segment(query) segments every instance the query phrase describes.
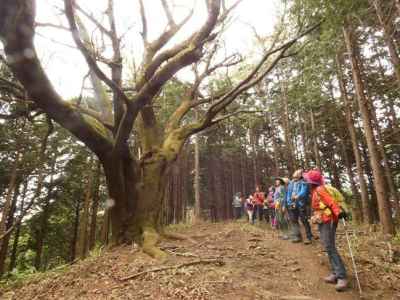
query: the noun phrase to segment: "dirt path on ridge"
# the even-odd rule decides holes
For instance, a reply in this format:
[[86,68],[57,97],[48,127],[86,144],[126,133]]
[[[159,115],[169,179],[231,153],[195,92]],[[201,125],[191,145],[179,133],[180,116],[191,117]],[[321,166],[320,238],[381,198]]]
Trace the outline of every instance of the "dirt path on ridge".
[[[328,273],[327,261],[318,241],[311,245],[296,244],[278,239],[272,230],[250,225],[243,221],[213,224],[206,223],[190,227],[178,226],[173,231],[192,237],[192,241],[188,240],[181,241],[169,240],[162,241],[161,247],[170,254],[168,260],[162,264],[150,258],[134,246],[126,246],[107,251],[98,257],[92,257],[76,264],[61,272],[50,274],[25,282],[21,286],[0,290],[1,299],[164,299],[211,299],[232,300],[236,299],[327,300],[341,300],[360,299],[355,288],[343,293],[337,293],[332,285],[323,284],[321,278]],[[180,267],[185,263],[212,259],[224,263],[210,264],[201,263],[190,266]],[[151,272],[146,271],[167,266],[181,266],[166,270]],[[146,272],[129,281],[120,279],[141,272]],[[378,299],[398,299],[386,295]]]

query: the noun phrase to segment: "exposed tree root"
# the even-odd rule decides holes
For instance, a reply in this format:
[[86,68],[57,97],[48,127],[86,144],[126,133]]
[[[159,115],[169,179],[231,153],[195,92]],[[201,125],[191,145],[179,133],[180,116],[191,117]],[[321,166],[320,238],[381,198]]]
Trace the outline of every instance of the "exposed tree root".
[[221,266],[225,264],[223,260],[219,259],[201,259],[194,261],[185,263],[177,265],[161,267],[148,270],[133,274],[119,279],[120,281],[124,281],[131,280],[146,274],[150,273],[159,272],[172,269],[177,269],[190,266],[202,264],[214,264],[218,266]]
[[196,244],[197,242],[195,240],[188,236],[181,234],[178,233],[166,232],[165,231],[161,234],[164,238],[172,240],[184,241],[188,241],[193,244]]
[[200,256],[192,253],[186,253],[188,252],[184,253],[176,252],[169,250],[165,250],[169,253],[176,256],[188,257],[192,257],[197,258]]
[[162,261],[166,260],[167,256],[167,253],[163,251],[158,247],[157,248],[157,244],[159,240],[159,235],[155,229],[151,227],[144,227],[143,232],[143,237],[142,248],[143,252],[149,255],[154,258]]

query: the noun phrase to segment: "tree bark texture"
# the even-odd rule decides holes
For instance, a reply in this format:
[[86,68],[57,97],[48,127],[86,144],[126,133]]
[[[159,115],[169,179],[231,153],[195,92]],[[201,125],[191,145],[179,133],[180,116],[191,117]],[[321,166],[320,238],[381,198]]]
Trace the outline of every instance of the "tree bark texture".
[[353,120],[352,104],[350,99],[349,99],[346,85],[342,69],[342,63],[338,54],[336,58],[338,76],[339,82],[340,87],[341,97],[344,103],[345,111],[345,116],[347,128],[349,133],[356,164],[357,175],[358,183],[360,187],[361,193],[361,199],[363,215],[363,218],[367,224],[372,224],[372,219],[371,212],[369,204],[369,200],[367,186],[365,179],[365,175],[360,151],[358,142],[356,129],[354,125]]
[[371,115],[368,108],[368,103],[366,98],[364,84],[362,80],[360,69],[360,60],[352,32],[348,25],[343,28],[343,31],[347,50],[350,54],[350,59],[354,83],[355,85],[358,103],[361,113],[366,140],[369,152],[374,182],[374,186],[376,191],[379,210],[379,214],[383,229],[384,234],[394,235],[395,230],[391,216],[391,212],[390,205],[387,193],[385,189],[385,184],[384,173],[380,162],[379,155],[371,121]]

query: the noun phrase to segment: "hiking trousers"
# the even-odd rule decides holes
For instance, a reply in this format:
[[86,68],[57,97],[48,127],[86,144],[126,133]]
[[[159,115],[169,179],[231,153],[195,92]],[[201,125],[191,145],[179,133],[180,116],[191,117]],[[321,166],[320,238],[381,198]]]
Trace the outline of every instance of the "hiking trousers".
[[265,208],[264,206],[263,212],[264,218],[266,223],[269,224],[270,222],[270,208]]
[[242,212],[242,207],[233,207],[234,219],[236,219],[236,220],[241,218]]
[[338,224],[335,222],[326,223],[318,224],[318,228],[320,233],[320,238],[323,245],[328,256],[331,268],[332,273],[339,279],[346,279],[347,275],[346,274],[346,270],[343,262],[337,250],[335,241],[336,239],[336,229]]
[[286,234],[288,230],[288,223],[286,219],[285,214],[281,209],[276,209],[275,211],[275,215],[277,227],[282,233]]
[[255,206],[254,204],[253,220],[253,224],[254,222],[257,218],[257,215],[260,222],[263,220],[263,211],[264,213],[263,205],[261,204],[256,204]]
[[288,211],[289,215],[289,219],[291,223],[292,230],[292,234],[294,239],[302,239],[300,228],[299,219],[305,228],[306,238],[311,241],[312,239],[312,234],[311,227],[308,220],[306,207],[296,207],[294,208],[290,208]]
[[254,224],[254,221],[253,217],[254,211],[252,210],[247,210],[248,218],[249,222],[252,224]]

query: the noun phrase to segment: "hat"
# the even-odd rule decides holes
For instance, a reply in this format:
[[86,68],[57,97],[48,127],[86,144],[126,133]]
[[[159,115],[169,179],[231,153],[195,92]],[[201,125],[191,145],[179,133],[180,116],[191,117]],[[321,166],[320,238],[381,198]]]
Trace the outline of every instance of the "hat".
[[319,186],[324,184],[324,179],[320,171],[318,170],[310,170],[310,171],[303,174],[303,176],[306,182],[314,185],[318,185]]

